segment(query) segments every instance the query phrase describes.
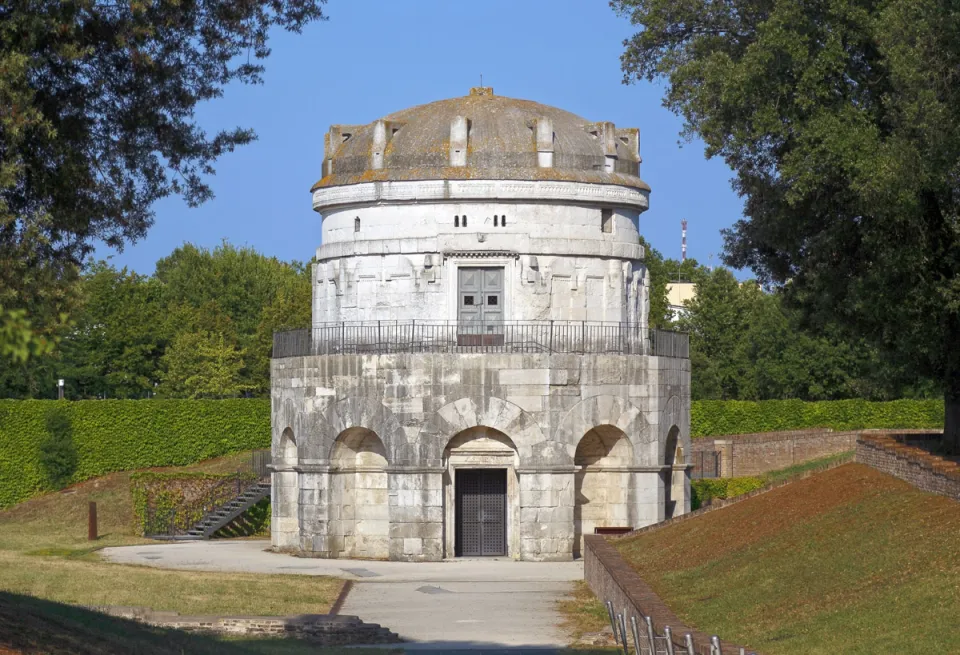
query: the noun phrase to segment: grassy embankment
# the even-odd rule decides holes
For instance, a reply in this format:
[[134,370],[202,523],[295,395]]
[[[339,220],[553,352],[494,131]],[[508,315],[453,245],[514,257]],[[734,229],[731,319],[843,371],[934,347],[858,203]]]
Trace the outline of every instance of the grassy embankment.
[[[39,496],[0,513],[0,590],[68,604],[141,606],[190,614],[286,615],[328,612],[344,583],[335,578],[295,575],[273,576],[175,571],[111,564],[101,561],[95,551],[104,546],[155,543],[133,535],[133,511],[129,488],[129,472],[121,472],[77,484],[65,490]],[[183,469],[213,472],[229,472],[239,470],[249,462],[249,452],[206,461]],[[98,502],[100,538],[95,542],[87,542],[87,510],[89,500]]]
[[859,464],[847,464],[705,515],[615,543],[620,552],[686,623],[772,655],[827,653],[960,652],[960,631],[955,626],[960,610],[960,502],[919,491],[903,482]]

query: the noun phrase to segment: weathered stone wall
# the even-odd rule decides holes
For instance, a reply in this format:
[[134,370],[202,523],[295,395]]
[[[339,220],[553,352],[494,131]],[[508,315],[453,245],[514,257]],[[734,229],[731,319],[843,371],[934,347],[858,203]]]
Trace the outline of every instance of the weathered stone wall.
[[344,490],[334,479],[342,474],[333,454],[346,431],[361,427],[376,435],[382,445],[388,492],[388,555],[391,559],[434,560],[451,555],[445,496],[457,463],[448,445],[454,437],[472,428],[487,427],[505,435],[516,459],[504,465],[516,490],[512,508],[520,524],[508,529],[509,555],[526,559],[570,559],[575,541],[576,451],[585,435],[601,425],[626,439],[628,459],[618,455],[602,467],[628,489],[601,494],[614,502],[593,524],[639,527],[664,519],[667,490],[671,484],[679,513],[689,510],[689,476],[684,462],[666,463],[666,441],[672,428],[678,436],[678,451],[689,452],[689,361],[644,355],[448,354],[338,355],[276,359],[272,361],[274,456],[277,462],[274,489],[275,548],[293,548],[329,558],[357,554],[355,538],[351,545],[340,502]]
[[814,459],[855,450],[858,431],[835,432],[829,429],[804,430],[734,435],[702,439],[693,439],[693,453],[717,451],[721,453],[720,458],[721,477],[731,477],[759,475]]
[[[919,434],[893,434],[861,433],[856,443],[856,461],[903,480],[921,490],[960,500],[960,464],[932,454],[927,450],[907,442],[916,443],[922,441]],[[940,440],[940,434],[929,435],[931,441]]]
[[266,636],[288,636],[306,640],[318,645],[330,646],[365,644],[397,643],[403,641],[396,634],[378,624],[366,623],[355,616],[339,615],[301,615],[289,617],[263,616],[209,616],[181,615],[175,612],[155,611],[141,607],[105,606],[94,606],[87,609],[160,627],[173,628],[189,632],[231,635]]
[[346,321],[455,321],[458,317],[458,269],[480,265],[504,268],[503,312],[508,321],[562,320],[624,322],[646,326],[650,287],[639,241],[639,215],[647,207],[646,193],[625,187],[579,183],[490,180],[466,180],[449,183],[425,179],[318,189],[313,196],[315,209],[322,211],[322,244],[317,251],[313,282],[313,325]]

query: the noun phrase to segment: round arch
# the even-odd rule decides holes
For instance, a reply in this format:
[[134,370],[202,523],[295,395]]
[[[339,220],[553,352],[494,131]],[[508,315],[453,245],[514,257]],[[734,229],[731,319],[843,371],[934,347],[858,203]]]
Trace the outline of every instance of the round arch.
[[338,557],[384,559],[389,557],[389,497],[386,448],[376,432],[363,427],[350,427],[340,433],[335,440],[331,455],[327,533],[331,550],[336,551]]
[[288,426],[282,432],[275,456],[278,464],[288,468],[297,465],[299,458],[298,448],[292,427]]
[[682,469],[678,471],[673,467],[683,464],[683,447],[678,445],[679,435],[679,427],[672,425],[668,432],[664,444],[664,519],[672,518],[677,512],[677,503],[683,504],[683,483],[684,473]]
[[630,468],[634,461],[633,445],[625,432],[617,426],[609,424],[600,424],[586,431],[577,444],[574,459],[576,469],[574,477],[574,532],[573,553],[575,558],[581,556],[583,551],[583,535],[593,533],[596,527],[631,527],[630,503],[636,501],[633,497]]
[[678,447],[685,451],[689,450],[688,435],[683,435],[680,430],[681,422],[681,400],[675,395],[668,398],[664,404],[659,419],[659,439],[661,446],[657,462],[666,463],[668,458],[667,445],[672,433],[675,437],[672,446],[673,453],[676,453]]
[[325,447],[320,449],[333,463],[338,441],[343,434],[354,428],[361,428],[373,433],[382,444],[383,453],[388,465],[404,458],[404,452],[406,448],[406,436],[396,416],[381,403],[371,398],[359,397],[349,397],[336,402],[323,413],[327,425]]
[[466,397],[448,403],[433,413],[420,429],[417,440],[421,462],[441,465],[444,450],[452,438],[462,432],[471,428],[484,427],[496,430],[508,436],[515,446],[521,463],[531,459],[535,451],[547,441],[537,421],[531,415],[514,403],[495,397]]
[[644,466],[656,465],[659,460],[652,431],[641,410],[629,401],[619,397],[610,395],[599,395],[584,399],[575,405],[563,416],[556,430],[555,442],[565,450],[566,461],[560,463],[570,464],[574,462],[577,448],[582,438],[591,430],[600,425],[609,425],[618,429],[626,436],[632,446],[633,464]]
[[[444,469],[442,479],[444,499],[443,507],[444,533],[443,545],[446,556],[487,554],[502,555],[519,558],[520,552],[520,528],[519,477],[517,471],[520,459],[517,447],[509,435],[498,429],[484,425],[465,428],[451,437],[443,447],[442,462]],[[487,480],[483,485],[503,485],[499,491],[505,495],[498,508],[487,506],[483,509],[464,501],[460,489],[469,495],[472,483],[479,485],[482,478]],[[491,542],[482,534],[491,530],[504,550],[492,552],[466,552],[464,542],[478,546],[483,543],[485,549]],[[473,525],[473,539],[465,539],[465,525]],[[473,512],[481,512],[484,518],[478,522],[478,515],[471,514],[471,507]],[[474,494],[478,487],[473,487]]]

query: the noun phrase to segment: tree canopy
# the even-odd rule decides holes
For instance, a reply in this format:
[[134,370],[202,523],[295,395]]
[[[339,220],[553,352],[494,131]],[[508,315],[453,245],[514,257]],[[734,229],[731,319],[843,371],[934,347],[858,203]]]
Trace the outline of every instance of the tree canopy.
[[219,97],[230,82],[260,84],[273,27],[298,32],[311,21],[323,19],[322,0],[193,0],[185,2],[121,2],[38,0],[31,2],[0,3],[0,302],[10,310],[28,310],[33,330],[42,330],[65,310],[78,264],[98,240],[116,248],[142,237],[153,220],[153,202],[171,194],[181,194],[190,206],[202,203],[213,195],[206,181],[218,157],[256,138],[253,130],[240,127],[209,134],[197,124],[194,113],[198,103]]
[[951,0],[834,0],[830,2],[615,0],[611,4],[641,29],[625,42],[622,64],[626,83],[640,79],[666,81],[665,105],[685,118],[685,133],[703,139],[708,156],[721,156],[734,172],[734,187],[745,199],[744,218],[726,233],[725,261],[734,267],[751,267],[762,281],[783,286],[785,298],[801,310],[803,319],[816,330],[838,325],[853,339],[866,338],[887,356],[939,381],[946,401],[945,445],[960,451],[960,82],[960,11]]
[[[147,276],[116,268],[105,262],[93,262],[84,268],[78,281],[75,305],[70,321],[61,323],[49,342],[31,343],[23,333],[22,317],[17,313],[5,322],[0,314],[0,336],[9,331],[15,360],[0,368],[0,397],[51,397],[56,378],[65,378],[68,398],[140,398],[155,394],[170,397],[227,397],[265,394],[269,388],[269,364],[273,330],[309,326],[311,291],[309,267],[299,262],[286,262],[225,243],[211,250],[185,244],[158,262],[155,274]],[[33,355],[28,362],[20,355],[26,348]]]

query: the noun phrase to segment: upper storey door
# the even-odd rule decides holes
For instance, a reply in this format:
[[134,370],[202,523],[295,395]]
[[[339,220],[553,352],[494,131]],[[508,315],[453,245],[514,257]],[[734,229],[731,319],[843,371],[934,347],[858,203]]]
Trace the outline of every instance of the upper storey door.
[[[458,270],[458,335],[503,335],[504,267],[463,267]],[[474,344],[461,343],[461,345],[482,345]]]

